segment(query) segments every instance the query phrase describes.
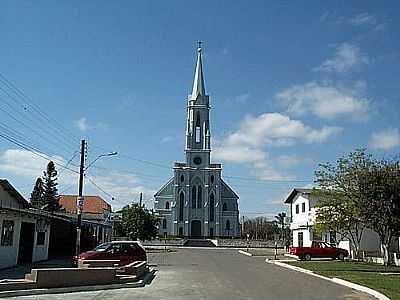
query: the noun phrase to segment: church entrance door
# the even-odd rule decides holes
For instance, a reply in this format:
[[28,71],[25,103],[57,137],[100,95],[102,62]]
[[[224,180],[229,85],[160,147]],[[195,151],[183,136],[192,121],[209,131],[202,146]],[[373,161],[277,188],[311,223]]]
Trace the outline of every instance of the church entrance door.
[[193,220],[191,224],[191,238],[200,238],[201,236],[201,222],[198,220]]

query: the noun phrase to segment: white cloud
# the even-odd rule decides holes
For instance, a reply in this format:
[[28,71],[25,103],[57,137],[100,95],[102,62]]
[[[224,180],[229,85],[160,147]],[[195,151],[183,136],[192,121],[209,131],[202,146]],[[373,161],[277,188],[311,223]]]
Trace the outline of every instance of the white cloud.
[[262,179],[276,179],[292,178],[291,176],[281,175],[274,167],[279,161],[272,162],[264,148],[268,146],[271,147],[292,145],[298,142],[311,143],[319,143],[324,141],[336,134],[340,133],[342,129],[338,127],[330,127],[326,126],[319,129],[311,128],[300,121],[291,119],[287,116],[277,113],[265,113],[256,117],[248,116],[243,120],[238,130],[229,134],[221,141],[217,141],[213,153],[214,157],[218,159],[240,163],[247,163],[257,171],[257,175]]
[[373,149],[388,150],[400,146],[400,132],[398,128],[390,128],[377,132],[373,132],[369,140],[369,147]]
[[355,45],[348,43],[343,43],[338,45],[334,54],[333,57],[326,60],[318,67],[313,70],[317,71],[332,72],[343,73],[347,72],[351,70],[358,69],[364,65],[370,64],[370,59],[364,54],[362,54],[359,47]]
[[[0,154],[0,170],[5,173],[9,173],[20,176],[26,178],[33,178],[40,177],[48,164],[48,160],[45,159],[26,150],[14,149],[8,149],[1,153]],[[65,164],[65,160],[59,156],[54,156],[49,159]],[[37,152],[37,154],[44,156],[44,154]]]
[[295,85],[284,90],[278,93],[276,97],[281,103],[287,107],[287,112],[292,115],[299,116],[309,113],[321,118],[330,119],[342,115],[350,115],[355,119],[362,120],[368,118],[369,105],[369,101],[363,97],[359,96],[360,92],[360,86],[358,83],[355,87],[348,89],[327,84],[321,84],[314,81],[300,85]]
[[[144,201],[153,197],[155,191],[144,186],[134,174],[124,172],[120,172],[116,170],[112,170],[107,172],[95,173],[88,175],[99,186],[108,193],[114,196],[116,200],[113,202],[93,185],[87,177],[84,189],[86,195],[91,194],[99,195],[104,198],[116,209],[121,207],[137,199],[140,192],[144,193]],[[25,150],[15,149],[8,149],[0,153],[0,170],[3,177],[12,176],[16,176],[25,181],[32,184],[32,189],[36,178],[42,175],[49,161]],[[58,171],[58,188],[61,192],[67,187],[78,182],[78,174],[68,171],[57,165],[55,166]],[[63,157],[57,156],[49,157],[60,164],[65,165],[66,161]],[[29,193],[24,195],[29,198]],[[71,164],[69,167],[75,169]],[[44,156],[44,153],[37,153]]]
[[377,22],[376,17],[368,13],[361,13],[359,14],[358,14],[349,19],[349,23],[355,26],[371,25],[375,25]]
[[81,131],[84,132],[91,130],[97,129],[104,130],[108,129],[108,127],[106,124],[99,122],[96,124],[95,125],[89,124],[86,117],[81,117],[81,118],[77,120],[74,122],[76,127]]

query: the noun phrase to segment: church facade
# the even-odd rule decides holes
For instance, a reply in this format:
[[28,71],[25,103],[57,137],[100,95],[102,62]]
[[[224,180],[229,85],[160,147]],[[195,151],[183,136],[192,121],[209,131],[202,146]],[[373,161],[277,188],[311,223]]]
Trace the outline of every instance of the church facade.
[[222,168],[221,164],[210,162],[211,145],[210,124],[209,114],[210,110],[209,97],[206,93],[205,89],[202,66],[202,50],[199,46],[197,50],[197,59],[192,92],[187,99],[186,144],[185,148],[186,162],[176,162],[173,167],[174,175],[155,195],[155,211],[160,220],[159,231],[160,235],[174,236],[194,238],[233,237],[239,236],[240,232],[239,223],[238,196],[221,177]]

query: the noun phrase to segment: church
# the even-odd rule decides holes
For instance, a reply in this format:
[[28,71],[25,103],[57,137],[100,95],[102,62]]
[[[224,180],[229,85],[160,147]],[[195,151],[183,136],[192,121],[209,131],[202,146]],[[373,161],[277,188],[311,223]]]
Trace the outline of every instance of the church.
[[159,235],[176,236],[190,238],[235,237],[240,236],[238,202],[238,196],[221,177],[222,167],[220,163],[210,163],[211,148],[210,120],[209,115],[210,109],[209,96],[206,94],[202,66],[202,49],[199,44],[197,51],[197,58],[192,93],[188,96],[186,126],[186,144],[185,148],[186,162],[176,162],[173,167],[174,175],[155,195],[155,211],[160,219],[159,230]]

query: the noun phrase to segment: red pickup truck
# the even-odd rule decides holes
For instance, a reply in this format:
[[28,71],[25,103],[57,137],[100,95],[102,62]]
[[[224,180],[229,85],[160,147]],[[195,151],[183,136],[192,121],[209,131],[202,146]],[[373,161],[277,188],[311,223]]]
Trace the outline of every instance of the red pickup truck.
[[327,258],[338,259],[342,260],[349,255],[348,251],[344,249],[335,247],[328,243],[321,241],[313,241],[311,247],[290,247],[290,254],[298,256],[301,260],[305,260],[309,261],[312,258]]

